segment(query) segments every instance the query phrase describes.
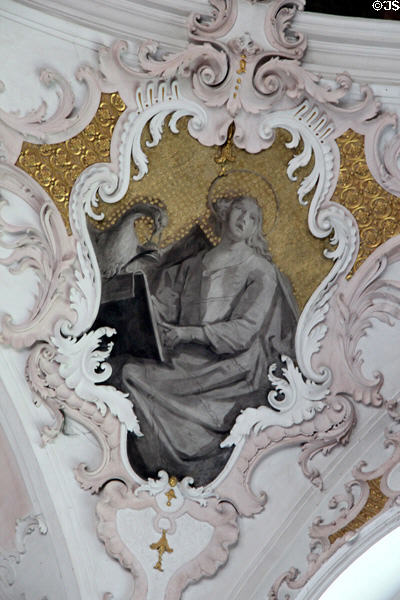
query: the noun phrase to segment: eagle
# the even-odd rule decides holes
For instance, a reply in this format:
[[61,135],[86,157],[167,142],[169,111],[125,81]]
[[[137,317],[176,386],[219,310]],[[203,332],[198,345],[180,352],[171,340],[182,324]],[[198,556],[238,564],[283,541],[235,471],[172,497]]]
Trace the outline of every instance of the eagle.
[[[165,210],[154,204],[139,202],[122,215],[116,223],[106,231],[99,231],[89,224],[88,228],[96,253],[102,278],[107,280],[121,274],[131,272],[132,263],[143,257],[158,256],[157,246],[153,241],[156,235],[161,233],[168,221],[167,214]],[[152,217],[153,227],[150,238],[144,245],[140,245],[135,232],[134,224],[140,217]]]

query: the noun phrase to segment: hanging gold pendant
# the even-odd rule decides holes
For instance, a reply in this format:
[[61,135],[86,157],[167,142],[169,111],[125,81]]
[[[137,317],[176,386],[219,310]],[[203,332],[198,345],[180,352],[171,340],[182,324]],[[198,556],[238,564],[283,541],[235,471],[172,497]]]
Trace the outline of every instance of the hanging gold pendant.
[[151,544],[150,547],[153,550],[158,550],[158,560],[156,564],[155,564],[153,568],[163,572],[162,563],[163,554],[166,552],[171,553],[174,551],[169,545],[166,536],[166,530],[163,529],[161,538],[158,541]]

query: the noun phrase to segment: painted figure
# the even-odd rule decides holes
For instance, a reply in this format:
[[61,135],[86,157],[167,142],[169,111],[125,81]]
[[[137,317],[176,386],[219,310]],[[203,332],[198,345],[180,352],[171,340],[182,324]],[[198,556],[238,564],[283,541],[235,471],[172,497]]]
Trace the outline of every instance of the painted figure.
[[136,472],[144,478],[157,476],[158,470],[163,469],[180,479],[190,474],[198,485],[208,484],[221,472],[229,457],[232,449],[219,447],[242,409],[266,404],[266,394],[270,388],[267,375],[268,368],[282,353],[293,357],[297,310],[289,282],[272,262],[262,231],[262,212],[256,200],[246,195],[230,199],[222,198],[214,205],[221,241],[217,246],[201,252],[163,270],[154,297],[156,313],[168,359],[166,363],[131,357],[125,360],[121,377],[121,387],[129,394],[143,434],[141,438],[128,434],[128,458]]

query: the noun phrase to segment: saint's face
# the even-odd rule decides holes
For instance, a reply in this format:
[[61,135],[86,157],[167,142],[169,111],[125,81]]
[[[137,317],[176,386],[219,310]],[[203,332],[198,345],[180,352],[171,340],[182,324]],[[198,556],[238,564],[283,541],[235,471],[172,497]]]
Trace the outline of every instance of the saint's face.
[[246,241],[255,231],[258,224],[259,217],[258,208],[254,201],[250,199],[244,198],[234,203],[230,210],[226,225],[226,232],[233,241]]

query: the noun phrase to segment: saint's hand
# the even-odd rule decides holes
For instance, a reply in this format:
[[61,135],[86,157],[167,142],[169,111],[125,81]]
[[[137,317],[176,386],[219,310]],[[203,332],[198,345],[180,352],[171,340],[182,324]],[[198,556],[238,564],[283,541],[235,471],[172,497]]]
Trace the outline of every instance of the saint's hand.
[[171,325],[166,323],[161,323],[163,341],[165,346],[171,349],[180,343],[185,343],[190,342],[192,338],[189,330],[192,328],[187,327],[183,327]]

